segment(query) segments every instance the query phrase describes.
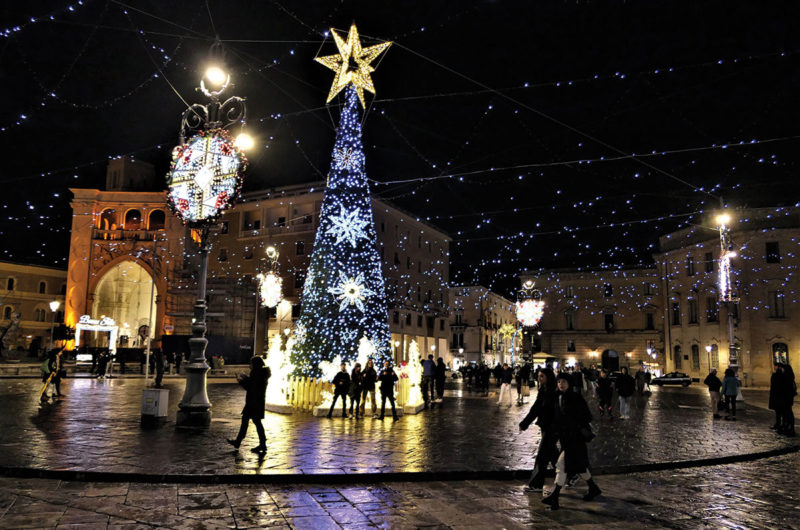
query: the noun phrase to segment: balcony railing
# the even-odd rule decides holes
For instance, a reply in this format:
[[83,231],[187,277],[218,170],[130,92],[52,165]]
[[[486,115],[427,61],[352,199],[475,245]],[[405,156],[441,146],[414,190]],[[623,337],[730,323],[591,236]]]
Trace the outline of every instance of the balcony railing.
[[97,240],[123,240],[152,241],[157,238],[159,233],[163,234],[163,230],[128,230],[124,229],[108,230],[93,228],[92,233],[92,239]]
[[310,232],[314,231],[314,223],[304,223],[301,222],[284,226],[269,227],[252,230],[242,230],[240,233],[239,238],[248,238],[272,236],[286,234],[292,234]]

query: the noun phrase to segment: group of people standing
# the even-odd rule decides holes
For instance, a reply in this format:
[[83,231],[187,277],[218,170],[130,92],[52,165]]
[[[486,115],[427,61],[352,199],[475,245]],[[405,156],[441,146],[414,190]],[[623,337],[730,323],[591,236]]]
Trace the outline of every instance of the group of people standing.
[[726,413],[724,419],[728,421],[736,421],[736,404],[739,388],[741,384],[732,368],[725,369],[723,380],[719,379],[716,368],[712,368],[703,383],[708,387],[711,401],[711,410],[713,419],[718,419],[722,416],[718,413],[724,410]]
[[422,369],[421,389],[423,397],[425,409],[431,408],[435,408],[436,404],[443,404],[444,389],[447,368],[441,356],[435,363],[432,355],[429,354],[427,359],[421,361]]
[[[365,413],[366,398],[370,396],[373,416],[380,420],[384,419],[387,399],[390,403],[393,419],[398,420],[394,395],[394,385],[399,379],[389,361],[384,361],[384,366],[380,373],[376,372],[373,362],[370,358],[362,371],[361,363],[356,363],[351,372],[348,374],[346,363],[341,363],[339,371],[331,382],[334,388],[334,397],[326,418],[332,418],[335,406],[340,397],[342,401],[342,418],[348,418],[347,398],[350,397],[350,406],[349,417],[357,419],[364,417]],[[376,384],[378,385],[381,393],[381,411],[379,417],[377,413],[377,405],[375,396]]]

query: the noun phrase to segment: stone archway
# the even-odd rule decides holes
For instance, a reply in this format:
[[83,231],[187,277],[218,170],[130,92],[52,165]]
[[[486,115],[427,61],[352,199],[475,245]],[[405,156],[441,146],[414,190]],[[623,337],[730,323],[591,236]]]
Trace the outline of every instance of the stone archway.
[[602,366],[605,370],[610,371],[619,371],[619,353],[612,349],[607,349],[602,352],[601,358],[602,360]]
[[[97,283],[94,293],[91,316],[98,319],[104,316],[112,318],[119,327],[120,347],[144,347],[143,340],[137,333],[141,326],[150,324],[151,337],[157,315],[156,301],[158,290],[149,271],[136,262],[129,260],[123,260],[108,268]],[[153,323],[150,323],[151,313]]]

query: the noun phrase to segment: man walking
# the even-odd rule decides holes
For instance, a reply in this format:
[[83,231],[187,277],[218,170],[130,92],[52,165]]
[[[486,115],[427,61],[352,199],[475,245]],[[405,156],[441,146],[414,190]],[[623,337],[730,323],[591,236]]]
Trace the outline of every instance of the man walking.
[[506,362],[502,368],[500,374],[500,381],[501,385],[499,398],[497,404],[501,405],[505,397],[507,397],[508,407],[512,407],[510,386],[513,378],[513,371]]
[[435,407],[434,384],[434,380],[436,365],[433,359],[433,355],[429,354],[427,359],[421,362],[422,368],[422,377],[421,386],[424,402],[424,409],[427,410],[430,404],[431,408]]
[[616,383],[617,390],[620,404],[620,419],[629,419],[630,415],[630,399],[634,392],[635,388],[635,381],[628,373],[628,367],[622,367]]
[[721,417],[719,413],[720,391],[722,383],[718,377],[716,368],[712,368],[710,372],[705,379],[704,383],[708,388],[711,401],[711,408],[713,419],[718,419]]
[[394,422],[399,419],[396,412],[394,393],[394,385],[399,379],[397,375],[392,368],[390,363],[387,359],[384,364],[384,368],[378,376],[378,380],[380,383],[380,389],[382,398],[381,413],[378,419],[384,420],[386,400],[390,401]]

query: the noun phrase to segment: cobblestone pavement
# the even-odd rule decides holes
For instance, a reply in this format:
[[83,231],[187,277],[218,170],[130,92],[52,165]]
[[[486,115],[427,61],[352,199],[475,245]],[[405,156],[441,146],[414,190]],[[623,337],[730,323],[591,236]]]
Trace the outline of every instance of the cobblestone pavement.
[[[516,426],[529,407],[497,407],[493,400],[457,390],[449,390],[443,407],[414,416],[405,416],[395,423],[390,421],[314,418],[307,414],[280,415],[268,413],[264,422],[268,438],[269,453],[261,460],[245,449],[257,444],[252,425],[241,451],[233,451],[224,439],[236,435],[245,393],[229,379],[209,384],[208,393],[214,406],[211,428],[201,431],[178,429],[174,426],[176,406],[183,392],[183,380],[170,379],[170,422],[152,431],[139,428],[142,379],[69,379],[62,385],[67,399],[40,407],[35,394],[41,384],[34,380],[0,380],[0,466],[123,473],[172,474],[346,474],[372,472],[420,472],[515,470],[532,468],[532,449],[540,436],[535,426],[520,435]],[[774,417],[768,410],[745,406],[736,423],[710,419],[707,392],[695,386],[688,388],[656,388],[650,397],[635,397],[630,421],[595,419],[599,437],[589,445],[594,468],[646,463],[682,461],[755,452],[796,445],[796,440],[782,437],[767,429]]]
[[602,476],[597,479],[604,494],[588,504],[579,499],[586,487],[581,483],[563,493],[560,511],[550,511],[540,502],[542,493],[526,494],[520,481],[407,482],[375,485],[350,484],[341,486],[183,485],[71,482],[54,480],[0,478],[0,528],[129,529],[158,528],[190,529],[282,527],[304,529],[353,528],[462,528],[466,529],[525,528],[800,528],[800,491],[795,480],[800,470],[800,455],[796,453],[757,461],[677,471]]

